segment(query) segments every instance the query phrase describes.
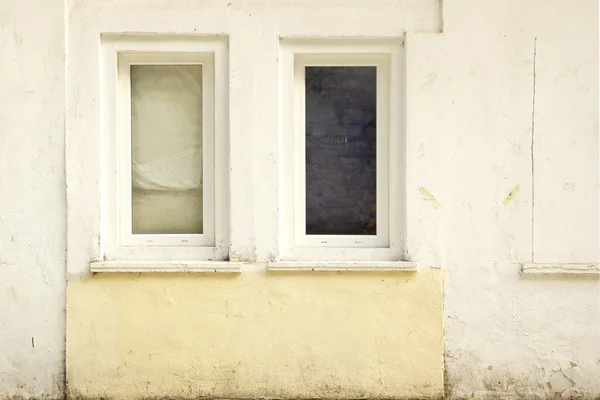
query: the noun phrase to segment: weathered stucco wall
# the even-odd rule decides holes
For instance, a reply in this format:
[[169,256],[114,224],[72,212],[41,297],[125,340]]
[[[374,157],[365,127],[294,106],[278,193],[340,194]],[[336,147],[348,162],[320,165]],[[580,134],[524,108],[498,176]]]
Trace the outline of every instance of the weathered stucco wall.
[[[446,394],[452,398],[596,398],[600,396],[600,286],[597,279],[582,277],[526,277],[518,274],[521,262],[599,262],[598,191],[598,4],[592,0],[487,0],[403,1],[228,1],[76,1],[64,2],[0,0],[0,149],[3,174],[0,183],[0,397],[61,397],[64,366],[65,194],[63,114],[66,106],[69,135],[76,133],[96,152],[92,135],[98,124],[98,34],[103,31],[226,33],[230,34],[231,134],[237,145],[232,154],[243,160],[239,180],[256,182],[252,188],[234,187],[236,197],[245,199],[231,213],[238,223],[231,237],[243,259],[259,260],[238,276],[191,275],[89,275],[88,262],[98,256],[98,220],[81,212],[78,201],[70,202],[69,220],[73,229],[68,256],[67,364],[70,395],[115,398],[168,396],[293,397],[433,397],[442,395],[445,350]],[[277,108],[277,35],[400,36],[407,30],[407,217],[409,254],[426,269],[415,274],[268,274],[263,267],[276,243],[271,232],[276,229],[277,187],[271,184],[277,173],[269,162],[277,151],[277,121],[271,117]],[[69,187],[72,198],[97,191],[98,182],[81,181]],[[66,168],[97,168],[84,153]],[[99,198],[84,199],[99,208]],[[65,39],[63,13],[69,17]],[[65,50],[68,55],[65,99]]]
[[69,394],[75,396],[128,399],[165,396],[193,398],[204,396],[223,398],[273,397],[278,398],[374,398],[397,397],[422,398],[440,397],[443,393],[443,368],[441,314],[441,272],[436,269],[417,273],[333,273],[267,274],[260,272],[248,272],[238,276],[217,276],[213,274],[139,275],[97,275],[88,279],[69,283],[69,296],[67,340]]
[[29,1],[1,0],[0,5],[0,398],[16,396],[61,398],[64,378],[64,340],[66,211],[64,161],[64,28],[63,1],[33,0]]
[[[520,277],[519,262],[576,263],[599,262],[598,187],[598,3],[594,1],[487,1],[451,0],[444,2],[444,35],[435,37],[420,36],[408,43],[408,59],[414,74],[407,79],[414,95],[409,96],[409,117],[416,132],[409,134],[416,140],[409,152],[423,149],[424,156],[416,165],[424,174],[425,184],[443,205],[430,217],[437,234],[432,238],[445,271],[445,344],[448,392],[454,397],[513,398],[532,396],[543,398],[600,397],[600,286],[597,279],[565,277]],[[417,119],[423,108],[436,118]]]
[[[98,143],[99,113],[98,39],[100,32],[171,32],[189,34],[227,34],[229,38],[229,104],[231,157],[236,160],[231,186],[231,253],[253,263],[244,266],[241,275],[227,277],[211,275],[88,275],[89,261],[101,255],[98,244],[100,197],[99,181],[69,181],[69,233],[68,270],[67,376],[69,395],[126,399],[163,396],[240,398],[251,397],[307,398],[408,397],[430,398],[443,396],[442,295],[442,270],[423,268],[419,273],[274,274],[266,272],[266,263],[277,249],[278,199],[278,64],[280,36],[401,36],[404,28],[436,32],[440,24],[438,1],[408,1],[401,4],[380,0],[366,4],[359,1],[303,1],[281,2],[249,1],[132,1],[122,2],[91,1],[70,3],[69,16],[68,103],[67,136],[70,143]],[[87,168],[98,168],[92,160],[100,158],[93,148],[89,154],[69,152],[67,170],[86,164]]]

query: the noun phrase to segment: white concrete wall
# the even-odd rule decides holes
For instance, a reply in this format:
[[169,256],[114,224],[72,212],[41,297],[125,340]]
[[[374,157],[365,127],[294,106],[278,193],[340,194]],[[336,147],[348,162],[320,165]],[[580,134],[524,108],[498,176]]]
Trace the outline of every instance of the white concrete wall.
[[[388,397],[439,398],[443,393],[442,270],[424,267],[420,274],[392,273],[275,273],[266,271],[266,262],[278,249],[279,166],[287,155],[279,154],[282,133],[278,130],[280,37],[384,36],[401,38],[404,30],[437,31],[440,20],[438,0],[373,1],[368,4],[361,0],[258,1],[222,0],[121,1],[90,0],[69,2],[69,29],[67,89],[67,156],[69,220],[68,265],[67,364],[68,394],[73,397],[123,399],[174,397],[257,398],[375,398]],[[220,33],[228,35],[230,194],[231,198],[230,257],[248,261],[239,276],[205,276],[201,274],[144,275],[126,274],[89,274],[89,260],[102,257],[101,233],[103,184],[94,173],[103,160],[98,144],[105,133],[99,129],[101,99],[98,66],[100,32],[153,32],[205,35]],[[388,293],[380,296],[378,286]],[[172,289],[177,296],[164,295]]]
[[64,378],[65,277],[66,214],[64,157],[64,43],[63,2],[54,0],[1,0],[0,5],[0,398],[15,396],[61,398]]
[[[426,156],[417,164],[424,172],[427,185],[443,205],[434,221],[443,264],[447,271],[445,287],[445,330],[447,389],[455,397],[539,396],[545,398],[600,397],[600,286],[597,279],[565,277],[519,277],[518,262],[578,263],[599,261],[598,188],[598,2],[593,0],[501,1],[448,0],[444,4],[444,36],[424,38],[408,45],[417,52],[412,64],[421,68],[410,83],[417,94],[412,110],[427,106],[431,121],[415,123],[420,136],[415,146],[425,142]],[[506,197],[518,184],[520,189],[511,200]]]
[[[445,269],[445,329],[447,392],[452,397],[510,398],[533,396],[548,398],[578,396],[591,399],[600,396],[600,287],[597,279],[565,277],[524,277],[518,274],[521,262],[598,262],[598,6],[595,0],[444,0],[443,5],[444,34],[409,34],[407,39],[408,101],[408,166],[411,170],[407,193],[412,235],[408,246],[419,251],[411,256],[423,263]],[[65,50],[63,2],[47,0],[1,0],[0,5],[0,287],[0,398],[16,396],[60,398],[64,373],[65,242],[64,111],[64,65]],[[301,32],[302,27],[295,23],[295,6],[316,2],[294,1],[283,14],[289,34]],[[149,1],[146,12],[160,21],[168,12],[169,2]],[[133,1],[119,3],[125,15],[136,13]],[[420,193],[420,187],[436,197],[439,208]],[[407,31],[419,31],[419,21],[406,23]],[[233,0],[232,10],[240,14],[245,6]],[[318,18],[334,15],[341,10],[330,8]],[[73,111],[88,105],[74,102]],[[252,124],[258,124],[258,117],[249,115]],[[241,218],[253,218],[245,210]],[[256,77],[269,78],[257,70]],[[85,21],[77,26],[85,32]],[[265,242],[258,232],[257,242]]]

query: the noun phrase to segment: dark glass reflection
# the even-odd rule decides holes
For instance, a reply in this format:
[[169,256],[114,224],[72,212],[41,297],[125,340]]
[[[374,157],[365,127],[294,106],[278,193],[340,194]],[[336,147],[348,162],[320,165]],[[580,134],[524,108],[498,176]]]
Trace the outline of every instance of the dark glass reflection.
[[306,234],[311,235],[376,235],[376,67],[305,67],[306,103]]

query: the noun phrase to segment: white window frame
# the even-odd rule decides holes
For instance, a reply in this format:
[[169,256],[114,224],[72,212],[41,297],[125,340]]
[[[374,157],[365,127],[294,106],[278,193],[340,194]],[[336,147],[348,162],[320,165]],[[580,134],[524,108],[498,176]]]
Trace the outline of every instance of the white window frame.
[[[228,187],[228,125],[227,121],[228,89],[228,69],[226,59],[227,41],[223,38],[109,35],[102,37],[102,116],[103,178],[104,188],[102,222],[104,260],[134,260],[139,261],[198,260],[219,261],[228,259]],[[131,65],[202,65],[203,131],[203,234],[132,234],[131,135],[131,88],[130,77]]]
[[[280,71],[280,97],[281,103],[280,128],[282,171],[280,177],[280,245],[278,261],[404,261],[404,191],[405,171],[404,164],[405,154],[404,134],[403,67],[401,60],[402,41],[394,39],[345,39],[341,40],[299,39],[281,40]],[[376,217],[377,235],[305,235],[306,206],[305,201],[305,84],[304,75],[306,66],[377,66],[377,110],[376,153],[377,173],[376,198],[377,210]]]

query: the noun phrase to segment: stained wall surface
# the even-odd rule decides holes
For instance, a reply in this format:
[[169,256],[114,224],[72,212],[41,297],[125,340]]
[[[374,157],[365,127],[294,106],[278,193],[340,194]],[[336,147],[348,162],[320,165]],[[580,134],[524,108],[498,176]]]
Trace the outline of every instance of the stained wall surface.
[[32,1],[2,0],[0,6],[0,398],[13,396],[58,398],[62,396],[64,378],[66,269],[65,264],[66,229],[64,113],[65,93],[65,62],[64,13],[62,1]]
[[[69,14],[69,51],[68,100],[67,136],[75,138],[73,143],[97,143],[100,98],[98,68],[98,38],[102,32],[151,32],[205,35],[226,34],[229,44],[229,123],[231,170],[231,257],[246,262],[240,275],[189,274],[171,275],[100,274],[89,276],[89,260],[101,257],[97,237],[101,224],[98,211],[102,207],[96,196],[84,200],[79,193],[101,193],[101,183],[94,180],[76,180],[69,192],[69,224],[76,239],[69,241],[68,263],[67,362],[68,394],[75,396],[125,399],[163,396],[240,398],[259,397],[300,398],[412,397],[431,398],[443,396],[442,270],[425,264],[418,273],[272,273],[265,268],[277,248],[279,105],[279,37],[381,36],[402,38],[405,28],[434,32],[440,27],[440,7],[436,1],[377,2],[294,2],[234,1],[120,2],[90,1],[72,2]],[[68,153],[67,169],[84,162],[84,154]]]
[[68,367],[69,393],[73,396],[116,398],[156,397],[165,396],[196,398],[202,396],[225,398],[347,398],[418,397],[424,398],[439,397],[443,392],[443,373],[441,311],[441,273],[437,270],[418,274],[360,273],[265,274],[261,272],[247,272],[241,276],[219,277],[214,275],[103,275],[69,284],[68,335]]
[[[600,285],[597,278],[576,276],[533,276],[519,274],[521,263],[599,263],[598,50],[598,4],[591,0],[553,0],[337,1],[296,0],[280,1],[71,1],[7,0],[0,3],[0,150],[3,173],[0,183],[0,398],[62,398],[65,364],[69,395],[98,398],[201,397],[354,398],[358,397],[431,398],[596,398],[600,396]],[[98,133],[100,117],[99,38],[105,32],[147,32],[227,35],[229,39],[231,156],[237,159],[237,184],[232,186],[236,227],[230,236],[238,258],[248,262],[240,275],[188,274],[89,274],[89,261],[99,258],[100,202],[95,196],[102,182],[91,180],[65,182],[65,155],[67,151],[66,175],[101,167],[88,160],[99,159]],[[406,234],[408,254],[421,268],[415,273],[268,273],[265,266],[277,244],[278,164],[278,38],[302,36],[389,36],[405,38],[406,80]],[[79,142],[89,143],[89,151],[68,153]]]
[[599,263],[600,255],[598,215],[599,202],[598,109],[598,3],[594,1],[512,1],[490,2],[451,0],[444,2],[444,36],[422,37],[407,45],[416,52],[411,64],[415,79],[407,78],[417,96],[412,109],[427,107],[435,119],[412,121],[419,134],[411,151],[418,151],[422,142],[426,155],[419,165],[442,206],[432,222],[446,242],[439,249],[446,273],[444,303],[445,346],[448,392],[455,398],[473,397],[490,398],[498,396],[519,397],[597,398],[600,393],[600,286],[597,278],[566,276],[519,276],[519,263]]

